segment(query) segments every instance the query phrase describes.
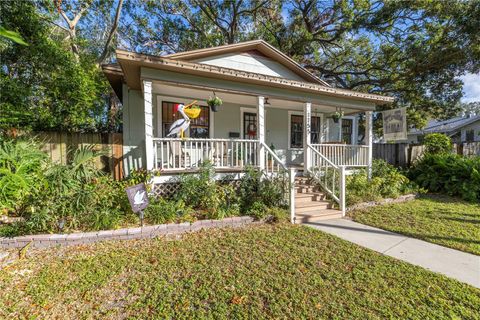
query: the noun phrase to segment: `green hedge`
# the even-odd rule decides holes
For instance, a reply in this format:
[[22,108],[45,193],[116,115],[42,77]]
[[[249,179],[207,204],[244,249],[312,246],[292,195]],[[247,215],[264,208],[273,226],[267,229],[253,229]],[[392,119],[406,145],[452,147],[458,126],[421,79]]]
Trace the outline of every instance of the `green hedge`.
[[349,205],[362,202],[371,201],[377,201],[383,198],[396,198],[403,194],[416,193],[420,191],[417,185],[409,180],[401,171],[383,160],[377,159],[373,161],[372,168],[372,178],[368,180],[366,170],[361,170],[353,174],[346,177],[347,203]]
[[444,193],[453,196],[458,196],[468,201],[480,201],[480,157],[466,158],[452,154],[426,154],[409,172],[409,177],[423,187],[432,192]]

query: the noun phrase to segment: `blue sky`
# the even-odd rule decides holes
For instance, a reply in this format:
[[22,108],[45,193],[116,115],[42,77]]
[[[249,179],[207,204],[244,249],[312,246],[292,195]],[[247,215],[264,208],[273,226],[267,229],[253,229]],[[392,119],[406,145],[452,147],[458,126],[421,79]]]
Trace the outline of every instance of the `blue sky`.
[[464,82],[463,93],[464,91],[464,97],[462,98],[462,102],[467,102],[480,101],[480,74],[475,74],[467,73],[467,74],[459,78]]

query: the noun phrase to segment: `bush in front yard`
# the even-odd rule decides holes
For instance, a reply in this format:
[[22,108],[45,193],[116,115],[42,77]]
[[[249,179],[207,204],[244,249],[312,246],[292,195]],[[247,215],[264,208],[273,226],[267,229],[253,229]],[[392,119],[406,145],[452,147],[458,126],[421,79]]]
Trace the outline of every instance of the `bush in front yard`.
[[44,172],[48,164],[47,155],[40,150],[40,145],[35,139],[13,139],[0,136],[0,215],[10,212],[20,212],[24,210],[27,202],[32,195],[38,193],[45,185]]
[[240,205],[243,212],[248,212],[255,203],[262,203],[268,207],[285,207],[284,198],[284,190],[288,190],[288,180],[286,175],[279,173],[279,176],[266,178],[263,172],[255,168],[249,167],[241,179],[239,188],[240,198]]
[[428,154],[446,154],[451,153],[452,149],[452,143],[450,137],[444,134],[440,133],[434,133],[430,134],[427,134],[424,139],[425,153]]
[[431,192],[435,192],[444,193],[453,196],[459,196],[465,200],[470,201],[480,201],[480,157],[465,158],[455,154],[426,154],[409,172],[409,177],[421,186]]
[[350,205],[361,202],[372,201],[377,201],[383,198],[395,198],[401,195],[419,191],[418,187],[413,183],[395,167],[382,160],[373,160],[372,169],[372,180],[368,179],[366,170],[362,170],[346,177],[347,204]]
[[133,215],[130,211],[122,182],[115,181],[94,167],[94,159],[100,154],[91,147],[82,147],[71,152],[71,162],[66,165],[51,162],[46,155],[42,153],[40,144],[32,139],[18,139],[14,140],[3,140],[0,147],[0,190],[0,212],[22,218],[18,222],[8,226],[1,226],[0,235],[14,235],[30,233],[51,232],[78,230],[90,230],[111,229],[130,219]]
[[184,221],[193,221],[194,219],[193,215],[194,211],[191,207],[187,206],[182,200],[167,200],[163,198],[159,197],[159,198],[150,200],[150,204],[145,211],[145,219],[147,223],[152,224],[161,224],[177,222]]

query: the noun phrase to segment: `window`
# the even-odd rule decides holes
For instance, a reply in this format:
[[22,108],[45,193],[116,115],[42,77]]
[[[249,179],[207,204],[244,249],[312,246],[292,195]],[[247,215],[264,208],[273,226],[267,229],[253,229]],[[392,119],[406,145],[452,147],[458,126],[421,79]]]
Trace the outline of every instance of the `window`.
[[466,131],[466,137],[465,135],[466,142],[473,142],[474,140],[474,131],[473,129],[469,129],[467,130]]
[[257,137],[257,113],[245,112],[243,114],[243,138],[246,139],[256,139]]
[[[290,120],[290,148],[303,148],[303,115],[292,114]],[[311,116],[311,143],[313,144],[320,143],[321,122],[321,118],[316,116]]]
[[346,118],[342,119],[342,136],[343,142],[345,142],[347,144],[352,144],[353,123],[353,120],[351,119],[344,119]]
[[[195,119],[191,119],[189,131],[189,137],[194,138],[209,138],[209,128],[210,112],[208,106],[200,106],[201,110],[199,117]],[[166,136],[172,123],[181,118],[181,114],[174,112],[174,106],[179,102],[162,102],[162,128],[163,136]]]

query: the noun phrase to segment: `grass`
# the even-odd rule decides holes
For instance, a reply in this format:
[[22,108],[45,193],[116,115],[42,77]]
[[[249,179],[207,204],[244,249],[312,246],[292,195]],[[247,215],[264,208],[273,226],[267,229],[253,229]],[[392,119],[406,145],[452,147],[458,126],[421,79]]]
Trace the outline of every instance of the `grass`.
[[181,240],[162,239],[114,242],[38,251],[31,256],[19,261],[0,272],[0,318],[93,318],[116,319],[120,318],[185,319],[197,318],[222,319],[247,319],[281,318],[304,319],[335,318],[343,319],[400,318],[428,318],[479,319],[480,290],[423,269],[368,250],[313,229],[285,224],[252,226],[244,229],[207,231],[187,235]]
[[478,255],[480,255],[480,204],[469,203],[458,199],[445,196],[431,196],[423,196],[423,197],[412,201],[401,203],[384,205],[356,211],[349,214],[355,221],[387,230],[403,234],[441,245]]

